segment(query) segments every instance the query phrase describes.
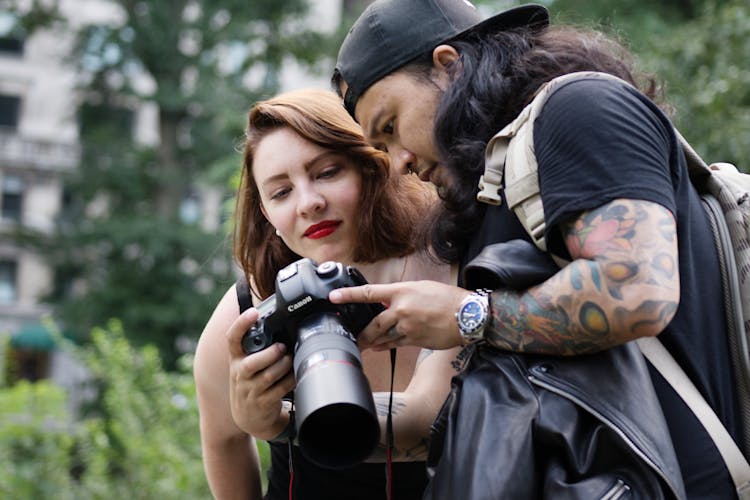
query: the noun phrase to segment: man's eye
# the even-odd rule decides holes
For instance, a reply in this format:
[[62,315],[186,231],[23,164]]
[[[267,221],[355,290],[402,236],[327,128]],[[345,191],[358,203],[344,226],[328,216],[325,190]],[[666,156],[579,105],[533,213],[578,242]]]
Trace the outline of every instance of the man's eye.
[[391,135],[394,131],[393,120],[387,122],[383,128],[382,130],[383,134]]

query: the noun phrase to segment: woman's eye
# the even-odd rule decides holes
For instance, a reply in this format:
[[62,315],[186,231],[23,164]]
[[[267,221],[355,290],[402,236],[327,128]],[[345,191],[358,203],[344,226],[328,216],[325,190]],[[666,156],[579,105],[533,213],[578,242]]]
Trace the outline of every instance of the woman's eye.
[[277,200],[281,199],[287,195],[291,190],[288,188],[283,188],[275,191],[271,194],[270,199],[273,200]]
[[327,168],[323,170],[318,174],[318,178],[324,179],[333,177],[340,171],[340,167],[336,166],[337,167],[333,167]]
[[386,123],[382,130],[383,134],[391,135],[394,131],[393,120],[390,120],[390,121]]

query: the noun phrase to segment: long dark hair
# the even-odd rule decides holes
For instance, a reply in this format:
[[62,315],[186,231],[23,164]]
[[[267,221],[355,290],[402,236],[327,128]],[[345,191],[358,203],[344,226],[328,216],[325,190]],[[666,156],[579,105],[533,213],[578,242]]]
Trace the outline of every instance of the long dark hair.
[[[598,71],[613,74],[631,83],[652,99],[657,99],[658,89],[653,79],[635,74],[632,57],[626,48],[614,39],[596,31],[554,26],[540,30],[520,29],[491,34],[480,34],[449,42],[461,55],[451,69],[453,82],[443,94],[435,118],[434,131],[437,148],[443,164],[452,171],[454,184],[441,190],[440,195],[444,203],[431,216],[431,242],[436,254],[447,261],[459,261],[486,208],[475,199],[479,177],[483,173],[485,147],[491,137],[516,117],[542,84],[560,75],[580,71]],[[416,61],[404,68],[418,78],[424,78],[431,64],[431,55]]]

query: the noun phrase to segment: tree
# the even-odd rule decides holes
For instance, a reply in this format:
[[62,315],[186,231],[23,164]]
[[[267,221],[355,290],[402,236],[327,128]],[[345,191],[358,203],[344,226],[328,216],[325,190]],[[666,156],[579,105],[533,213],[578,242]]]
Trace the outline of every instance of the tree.
[[[750,59],[750,7],[746,0],[665,0],[661,2],[646,0],[553,0],[547,3],[554,23],[567,22],[599,28],[621,39],[636,54],[640,68],[656,76],[657,80],[664,84],[666,101],[673,110],[672,120],[688,141],[707,162],[724,161],[735,163],[740,169],[750,172],[746,158],[750,157],[750,71],[746,62]],[[508,4],[495,0],[484,0],[495,11]]]
[[[50,235],[26,232],[16,235],[18,241],[34,247],[55,268],[56,284],[49,299],[68,331],[83,332],[119,317],[133,340],[156,344],[170,367],[177,356],[176,338],[196,338],[221,293],[234,281],[225,229],[204,226],[190,216],[197,200],[211,187],[225,199],[230,197],[227,180],[241,163],[235,148],[244,127],[245,111],[255,99],[277,92],[280,67],[289,56],[310,63],[326,51],[317,51],[324,37],[309,31],[298,21],[307,10],[305,0],[101,0],[118,8],[117,19],[85,26],[64,25],[57,2],[31,2],[4,0],[5,7],[15,12],[27,32],[56,23],[59,30],[74,30],[76,42],[69,61],[79,76],[79,116],[82,152],[81,166],[66,180],[66,203],[56,231]],[[158,142],[151,146],[132,140],[135,111],[151,105],[158,114]]]
[[668,90],[676,110],[674,120],[680,130],[697,151],[709,162],[726,161],[736,164],[742,170],[750,172],[750,163],[746,162],[750,155],[750,69],[747,63],[750,58],[750,5],[744,0],[733,0],[719,4],[707,3],[696,18],[675,28],[671,36],[661,43],[653,45],[651,64],[665,77],[669,84]]

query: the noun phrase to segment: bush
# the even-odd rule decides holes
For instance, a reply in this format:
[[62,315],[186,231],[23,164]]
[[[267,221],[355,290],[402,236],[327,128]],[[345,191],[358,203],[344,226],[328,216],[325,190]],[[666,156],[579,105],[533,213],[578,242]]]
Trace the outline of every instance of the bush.
[[[0,389],[0,464],[0,498],[111,499],[203,499],[211,497],[202,466],[196,395],[192,374],[192,356],[183,357],[176,372],[165,372],[155,347],[134,348],[127,340],[119,323],[114,321],[105,328],[92,331],[92,343],[84,348],[69,346],[92,374],[89,383],[97,396],[86,407],[80,420],[73,422],[66,406],[67,397],[62,389],[48,382],[20,383],[9,389]],[[268,463],[267,449],[260,446],[263,463]]]
[[0,464],[0,498],[34,499],[39,498],[75,499],[77,486],[71,476],[75,440],[71,432],[71,425],[67,418],[65,404],[66,399],[63,390],[47,382],[30,383],[22,382],[10,389],[0,389]]

